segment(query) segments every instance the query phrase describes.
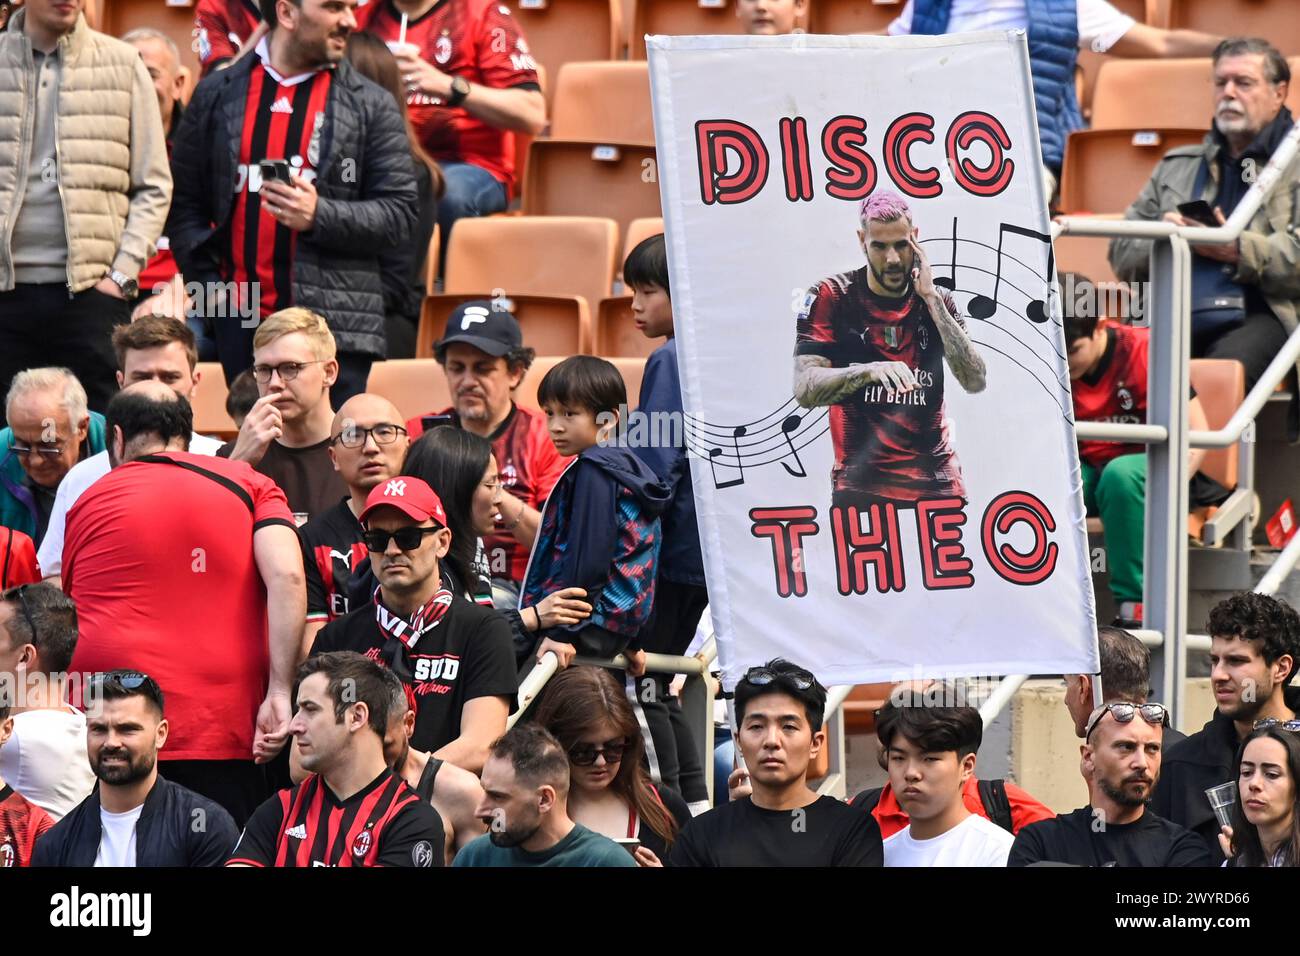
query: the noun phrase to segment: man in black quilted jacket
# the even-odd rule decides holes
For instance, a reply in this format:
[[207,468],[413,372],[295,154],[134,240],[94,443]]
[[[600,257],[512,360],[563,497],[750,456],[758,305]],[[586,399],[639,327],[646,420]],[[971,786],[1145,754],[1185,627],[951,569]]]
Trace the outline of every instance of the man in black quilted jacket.
[[171,167],[177,181],[167,231],[195,307],[211,321],[227,382],[252,364],[252,336],[260,318],[292,304],[324,314],[338,346],[339,373],[330,397],[335,408],[363,390],[372,360],[385,355],[384,316],[379,253],[408,240],[417,214],[416,184],[405,127],[391,94],[355,72],[344,58],[346,39],[356,26],[354,0],[261,0],[263,17],[272,28],[250,56],[204,80],[196,91],[174,142]]

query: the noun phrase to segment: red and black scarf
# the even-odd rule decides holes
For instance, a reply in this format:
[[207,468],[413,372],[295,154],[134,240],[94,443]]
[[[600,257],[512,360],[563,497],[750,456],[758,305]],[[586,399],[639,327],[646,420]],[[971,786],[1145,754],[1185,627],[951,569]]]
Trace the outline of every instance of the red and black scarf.
[[454,599],[452,592],[443,586],[410,617],[398,613],[385,606],[381,597],[381,589],[376,587],[373,597],[377,625],[385,640],[380,659],[404,682],[410,709],[418,711],[418,703],[413,691],[414,680],[410,660],[410,653],[424,634],[436,628],[448,612]]

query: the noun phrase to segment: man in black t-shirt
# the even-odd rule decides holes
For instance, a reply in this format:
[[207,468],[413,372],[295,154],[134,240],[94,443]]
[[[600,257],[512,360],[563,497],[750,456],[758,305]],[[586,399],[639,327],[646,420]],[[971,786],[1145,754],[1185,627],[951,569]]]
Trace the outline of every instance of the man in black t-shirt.
[[1007,866],[1025,866],[1048,862],[1079,866],[1165,867],[1210,866],[1212,862],[1207,848],[1195,834],[1146,810],[1160,773],[1163,725],[1168,715],[1162,704],[1113,702],[1095,709],[1085,729],[1081,769],[1090,791],[1089,806],[1023,827],[1012,846]]
[[307,587],[307,622],[304,648],[310,648],[320,628],[348,612],[349,579],[368,556],[362,540],[363,530],[358,518],[370,489],[400,474],[410,444],[397,407],[381,396],[364,393],[347,400],[333,418],[328,451],[334,469],[346,484],[350,495],[330,509],[314,517],[300,530]]
[[335,505],[349,490],[335,470],[329,455],[330,428],[333,415],[329,401],[330,389],[338,374],[335,341],[323,317],[306,309],[295,307],[281,310],[262,321],[254,336],[253,373],[261,396],[246,416],[236,439],[218,449],[218,456],[244,461],[274,481],[285,494],[298,526]]
[[297,757],[310,776],[296,786],[282,790],[255,810],[226,865],[259,867],[370,866],[426,867],[443,866],[443,830],[438,814],[385,764],[382,739],[388,723],[390,697],[380,666],[354,653],[334,653],[316,656],[298,667],[296,695],[298,709],[289,727]]
[[807,784],[807,768],[825,743],[823,725],[826,691],[810,672],[778,658],[761,667],[751,668],[736,686],[734,698],[739,745],[749,772],[753,793],[695,817],[679,835],[670,854],[670,865],[713,867],[752,866],[810,867],[829,866],[883,867],[884,856],[880,831],[873,817],[829,796],[819,797]]
[[481,770],[491,743],[505,731],[507,715],[514,709],[517,684],[512,636],[506,619],[492,609],[454,598],[442,582],[438,563],[450,547],[451,535],[440,499],[427,484],[414,476],[390,479],[372,489],[360,517],[378,584],[372,604],[354,610],[320,630],[311,653],[351,649],[391,667],[407,686],[416,719],[410,746],[477,774]]

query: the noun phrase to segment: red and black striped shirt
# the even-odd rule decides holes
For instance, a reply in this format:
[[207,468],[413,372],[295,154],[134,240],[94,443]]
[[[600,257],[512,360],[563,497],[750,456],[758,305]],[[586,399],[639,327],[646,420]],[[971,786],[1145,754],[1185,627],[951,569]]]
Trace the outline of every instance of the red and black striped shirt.
[[33,847],[38,838],[54,826],[54,820],[40,807],[31,803],[7,785],[0,786],[0,868],[25,867],[30,865]]
[[227,865],[241,864],[258,867],[370,866],[429,867],[444,865],[444,833],[440,816],[399,777],[387,769],[372,782],[345,800],[339,800],[318,773],[310,776],[296,786],[281,791],[261,805],[251,817]]
[[259,162],[264,159],[287,159],[291,168],[309,182],[315,179],[332,72],[325,70],[285,79],[271,72],[263,61],[251,69],[239,155],[230,237],[230,271],[242,302],[251,296],[245,283],[260,283],[259,315],[266,315],[292,304],[292,268],[296,233],[262,212],[260,198],[261,178]]

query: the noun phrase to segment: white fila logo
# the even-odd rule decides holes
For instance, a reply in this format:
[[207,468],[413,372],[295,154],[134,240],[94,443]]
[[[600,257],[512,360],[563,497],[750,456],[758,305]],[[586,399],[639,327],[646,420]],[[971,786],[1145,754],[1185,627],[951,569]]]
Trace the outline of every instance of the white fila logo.
[[307,835],[305,824],[301,824],[290,828],[285,831],[285,835],[292,838],[301,840],[306,839]]
[[290,100],[283,96],[274,102],[270,109],[271,113],[284,113],[291,114],[293,110]]
[[384,496],[404,496],[405,489],[407,483],[403,480],[396,479],[388,481],[384,491]]
[[474,324],[486,323],[489,314],[489,310],[481,306],[469,306],[465,310],[461,325],[462,331],[467,330]]

